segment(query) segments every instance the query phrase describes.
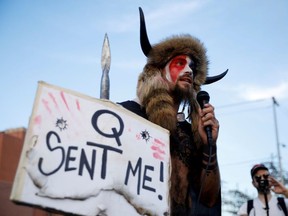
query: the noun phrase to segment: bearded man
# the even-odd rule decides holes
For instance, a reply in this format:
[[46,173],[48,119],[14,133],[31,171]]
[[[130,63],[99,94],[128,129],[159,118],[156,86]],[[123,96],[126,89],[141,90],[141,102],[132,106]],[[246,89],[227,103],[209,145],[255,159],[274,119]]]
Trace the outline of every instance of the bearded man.
[[[137,87],[137,99],[119,103],[129,110],[170,131],[170,149],[172,169],[170,183],[171,215],[206,215],[221,216],[221,203],[220,174],[217,159],[216,143],[218,136],[219,128],[219,124],[215,116],[214,107],[208,103],[201,109],[195,97],[199,91],[202,84],[209,84],[218,80],[225,76],[227,71],[220,75],[213,77],[207,77],[208,65],[205,46],[196,38],[190,35],[178,35],[167,38],[159,43],[151,46],[147,36],[144,15],[140,7],[140,36],[142,51],[147,57],[147,62],[141,74],[139,75]],[[212,144],[208,145],[207,135],[204,128],[208,126],[212,128]],[[188,122],[184,117],[184,108],[188,108]]]

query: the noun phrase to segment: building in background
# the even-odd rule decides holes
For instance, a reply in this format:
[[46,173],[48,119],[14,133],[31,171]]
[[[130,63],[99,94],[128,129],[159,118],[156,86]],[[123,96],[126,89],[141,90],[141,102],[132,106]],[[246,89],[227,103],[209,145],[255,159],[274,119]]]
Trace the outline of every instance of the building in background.
[[14,179],[20,158],[25,136],[26,130],[25,128],[17,128],[15,129],[6,130],[0,132],[0,216],[20,216],[18,215],[25,216],[53,216],[60,215],[29,206],[19,205],[14,203],[9,199]]

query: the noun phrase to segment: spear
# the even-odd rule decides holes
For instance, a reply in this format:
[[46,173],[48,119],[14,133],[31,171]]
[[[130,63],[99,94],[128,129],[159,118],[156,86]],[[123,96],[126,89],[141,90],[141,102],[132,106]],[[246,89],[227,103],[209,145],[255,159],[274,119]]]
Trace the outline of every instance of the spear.
[[110,49],[108,37],[106,32],[103,43],[102,50],[101,62],[102,72],[101,82],[100,97],[102,99],[109,99],[110,82],[109,79],[109,73],[111,61]]

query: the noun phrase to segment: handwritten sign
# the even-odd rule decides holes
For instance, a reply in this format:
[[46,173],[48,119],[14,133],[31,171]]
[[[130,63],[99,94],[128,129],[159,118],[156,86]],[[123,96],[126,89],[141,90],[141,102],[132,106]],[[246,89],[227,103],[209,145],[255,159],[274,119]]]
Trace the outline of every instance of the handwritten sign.
[[170,172],[169,135],[168,131],[140,117],[111,101],[92,98],[73,91],[50,85],[43,82],[39,82],[38,88],[19,164],[10,198],[14,201],[81,215],[169,215],[169,184]]

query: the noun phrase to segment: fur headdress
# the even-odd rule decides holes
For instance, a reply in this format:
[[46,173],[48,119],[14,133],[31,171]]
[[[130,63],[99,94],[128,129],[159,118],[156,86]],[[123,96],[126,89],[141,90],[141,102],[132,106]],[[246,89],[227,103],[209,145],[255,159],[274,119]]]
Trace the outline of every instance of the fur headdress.
[[147,63],[144,69],[143,73],[149,74],[149,70],[154,70],[154,73],[162,70],[170,60],[174,57],[178,55],[188,55],[193,61],[195,66],[193,69],[194,76],[193,81],[194,79],[193,87],[197,93],[200,89],[200,86],[205,82],[208,69],[208,61],[206,55],[206,50],[203,44],[196,38],[190,35],[186,34],[187,35],[178,35],[167,38],[159,43],[154,45],[149,53],[147,57]]
[[140,39],[142,51],[147,57],[147,62],[142,73],[138,76],[137,95],[142,106],[145,107],[147,115],[149,120],[171,131],[176,130],[177,117],[174,108],[174,102],[172,97],[169,93],[169,87],[167,82],[161,77],[161,72],[167,63],[174,57],[178,55],[187,55],[194,61],[193,76],[193,86],[192,84],[193,98],[189,99],[190,109],[197,108],[196,95],[199,91],[202,84],[208,84],[217,81],[226,75],[227,71],[215,77],[207,77],[208,71],[208,62],[206,54],[206,49],[199,39],[187,34],[183,35],[176,35],[166,39],[155,45],[151,46],[147,35],[144,16],[142,9],[139,7],[140,15]]

